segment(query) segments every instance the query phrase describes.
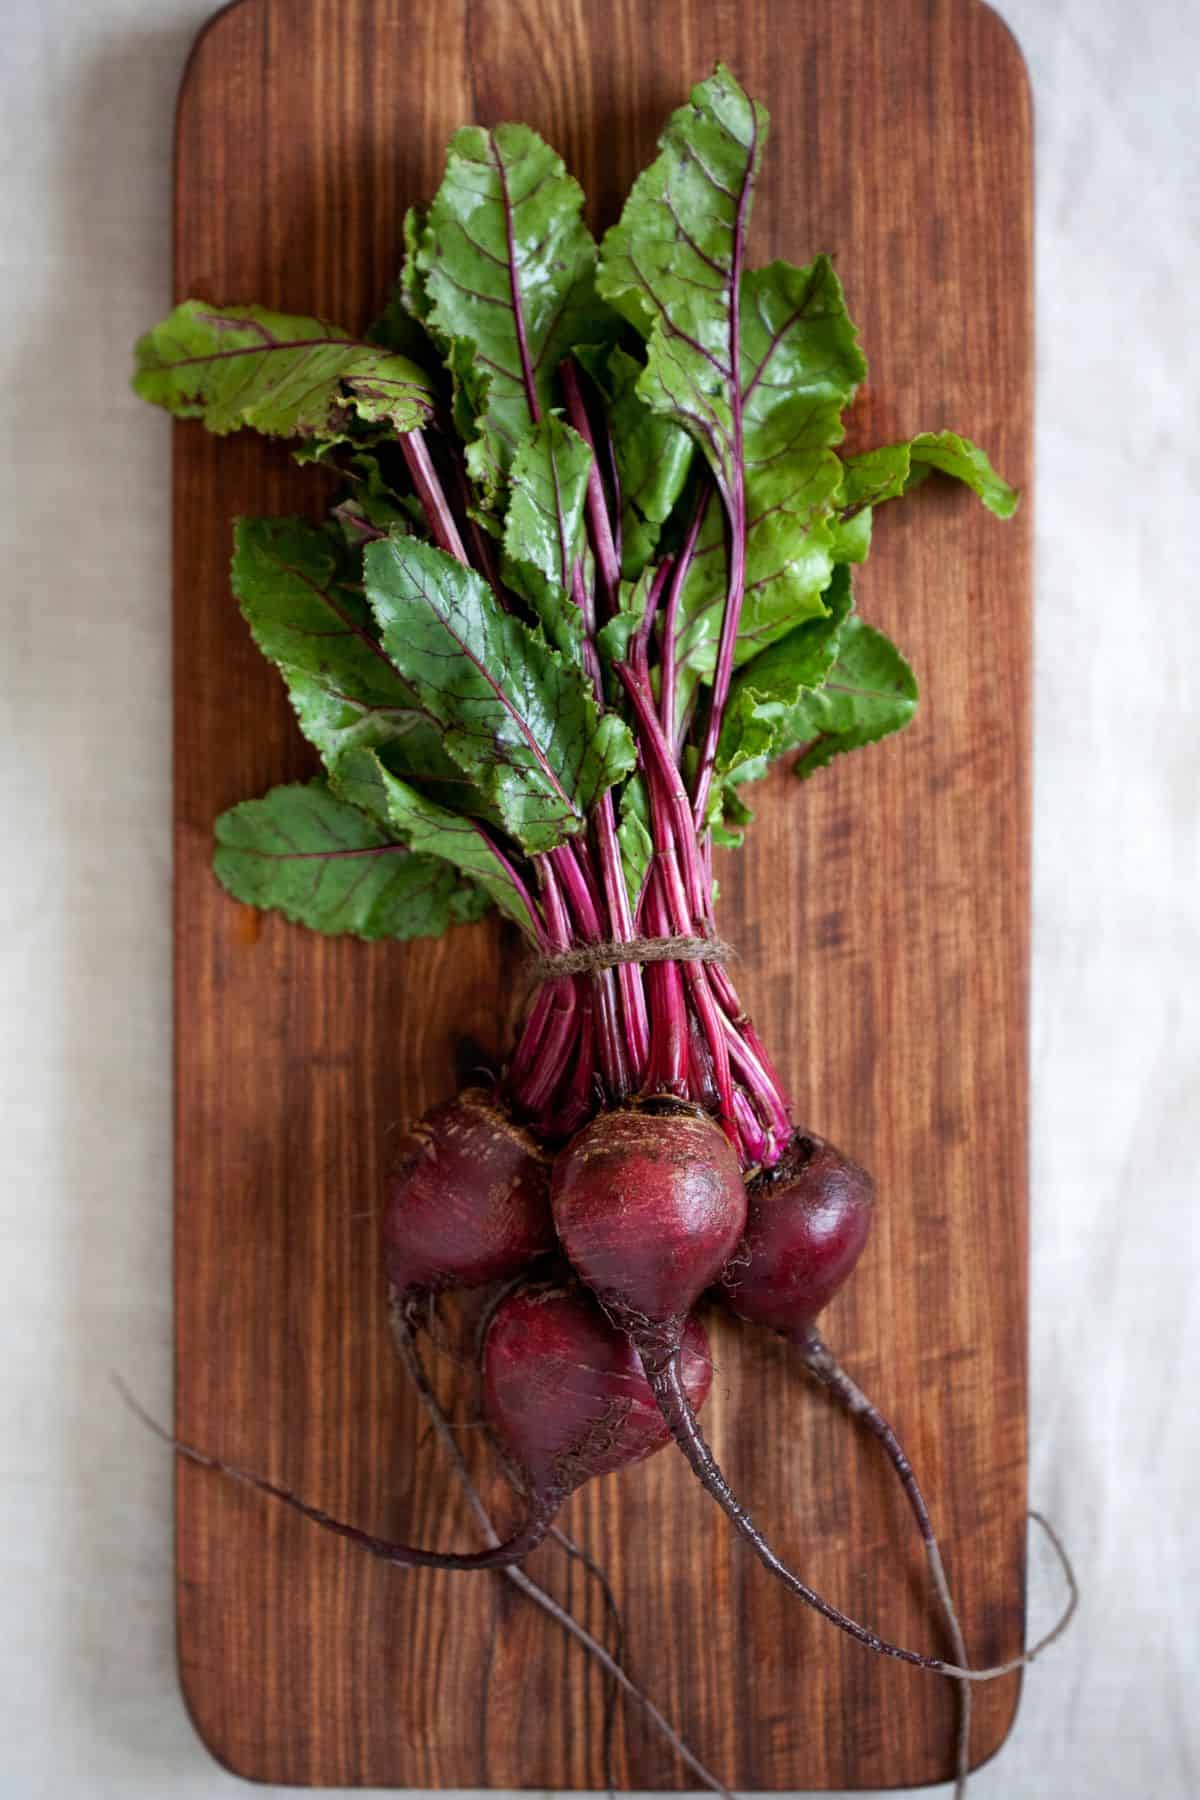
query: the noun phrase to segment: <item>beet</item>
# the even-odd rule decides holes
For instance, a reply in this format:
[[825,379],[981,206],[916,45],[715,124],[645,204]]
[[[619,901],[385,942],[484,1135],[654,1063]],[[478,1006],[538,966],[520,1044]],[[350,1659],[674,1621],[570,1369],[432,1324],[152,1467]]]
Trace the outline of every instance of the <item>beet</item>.
[[742,1235],[748,1203],[737,1158],[727,1138],[711,1118],[689,1103],[661,1099],[648,1105],[600,1114],[561,1151],[553,1166],[552,1215],[563,1248],[574,1270],[616,1319],[635,1332],[658,1328],[673,1342],[699,1295],[717,1278]]
[[[597,1304],[576,1285],[530,1284],[507,1298],[493,1316],[484,1344],[483,1377],[486,1414],[496,1434],[517,1462],[530,1494],[565,1496],[587,1480],[639,1462],[666,1446],[671,1438],[627,1333],[615,1329]],[[681,1381],[693,1408],[700,1409],[712,1380],[705,1333],[694,1316],[685,1322],[681,1346]]]
[[779,1163],[750,1182],[745,1238],[723,1277],[723,1294],[730,1308],[744,1319],[801,1342],[815,1320],[855,1268],[869,1235],[874,1201],[874,1184],[869,1174],[826,1141],[809,1133],[796,1133]]
[[390,1284],[402,1301],[453,1287],[473,1287],[513,1277],[555,1246],[549,1199],[550,1166],[548,1157],[528,1132],[514,1122],[483,1089],[471,1088],[430,1110],[400,1138],[385,1184],[383,1228],[385,1266]]

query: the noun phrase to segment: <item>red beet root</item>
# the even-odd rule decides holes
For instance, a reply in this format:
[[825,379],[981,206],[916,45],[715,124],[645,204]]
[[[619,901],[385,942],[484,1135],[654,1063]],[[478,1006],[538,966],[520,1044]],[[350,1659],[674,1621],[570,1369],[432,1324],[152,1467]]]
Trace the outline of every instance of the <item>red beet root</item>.
[[383,1227],[385,1264],[391,1285],[402,1300],[452,1287],[473,1287],[509,1278],[555,1247],[549,1204],[550,1168],[548,1159],[532,1137],[505,1114],[482,1089],[469,1089],[430,1110],[402,1138],[385,1184]]
[[723,1132],[708,1116],[687,1104],[663,1100],[646,1107],[602,1113],[567,1145],[555,1161],[552,1188],[553,1216],[559,1239],[573,1268],[614,1317],[634,1332],[649,1327],[670,1327],[673,1338],[701,1293],[717,1278],[742,1235],[746,1214],[746,1195],[736,1156]]
[[[588,1479],[634,1464],[662,1449],[671,1439],[628,1334],[613,1327],[599,1306],[579,1288],[548,1284],[526,1286],[501,1303],[488,1329],[483,1356],[484,1405],[492,1427],[520,1467],[531,1495],[564,1497]],[[683,1327],[680,1377],[692,1408],[700,1409],[712,1380],[705,1333],[694,1316]]]
[[854,1270],[870,1233],[875,1187],[869,1174],[822,1139],[798,1132],[780,1162],[751,1183],[745,1236],[723,1279],[724,1295],[731,1309],[744,1319],[802,1342],[815,1320]]

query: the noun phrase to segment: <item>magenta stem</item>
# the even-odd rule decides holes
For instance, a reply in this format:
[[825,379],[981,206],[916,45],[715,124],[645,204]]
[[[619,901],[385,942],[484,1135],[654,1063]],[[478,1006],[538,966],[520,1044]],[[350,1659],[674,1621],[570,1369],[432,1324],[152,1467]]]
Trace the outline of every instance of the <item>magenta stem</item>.
[[792,1134],[789,1115],[745,1042],[733,1025],[722,1012],[721,1026],[730,1061],[744,1087],[753,1100],[766,1127],[767,1136],[754,1160],[771,1167],[786,1148]]
[[416,490],[438,546],[466,566],[469,561],[452,512],[434,467],[422,431],[399,433],[399,443]]
[[694,1018],[689,1020],[689,1082],[690,1096],[710,1112],[719,1108],[720,1096],[716,1085],[713,1059],[703,1034]]
[[727,586],[709,714],[696,780],[694,815],[697,833],[703,830],[723,715],[733,671],[740,617],[744,598],[747,533],[741,371],[740,288],[754,169],[753,152],[739,196],[732,238],[730,271],[729,368],[733,405],[732,490],[726,497],[729,533]]
[[[691,936],[698,927],[680,869],[681,856],[693,882],[696,876],[695,841],[682,782],[666,747],[648,689],[627,664],[616,664],[616,670],[635,708],[644,749],[651,751],[645,765],[655,846],[655,863],[661,876],[668,912],[675,932]],[[683,965],[684,981],[707,1038],[714,1065],[714,1077],[720,1098],[720,1118],[730,1137],[737,1141],[727,1043],[703,963],[689,960]],[[681,802],[686,820],[682,847],[673,828],[672,803]]]
[[[583,941],[594,944],[603,941],[604,931],[598,909],[599,896],[579,841],[575,840],[548,853],[545,862],[555,881],[560,881],[566,904]],[[611,1097],[618,1100],[625,1098],[631,1090],[630,1071],[623,1038],[613,969],[598,970],[591,978],[597,998],[596,1041],[603,1075]]]
[[521,1031],[519,1039],[508,1069],[507,1082],[514,1091],[524,1083],[537,1061],[553,1004],[553,984],[544,984],[539,990]]
[[576,1023],[578,1000],[575,979],[564,976],[547,985],[546,992],[551,996],[545,1031],[541,1037],[535,1066],[520,1084],[509,1082],[515,1099],[522,1109],[532,1114],[540,1113],[547,1105],[558,1083]]
[[[518,1057],[525,1065],[520,1077],[510,1073],[510,1088],[519,1105],[530,1114],[537,1114],[547,1105],[558,1083],[575,1026],[578,1002],[576,980],[570,976],[557,978],[542,991],[551,997],[541,1034],[529,1057]],[[547,947],[552,951],[567,950],[570,945],[569,919],[551,858],[552,853],[543,853],[535,859],[541,885]]]
[[642,620],[630,641],[629,652],[629,664],[649,690],[649,647],[652,631],[662,592],[672,569],[672,558],[667,558],[657,567],[648,591]]
[[549,1102],[540,1118],[534,1121],[535,1135],[551,1140],[564,1139],[572,1135],[595,1111],[596,1093],[594,1012],[592,995],[586,990],[580,993],[576,1027],[576,1050],[569,1076],[560,1093]]
[[474,556],[473,566],[484,576],[501,606],[506,610],[510,610],[511,597],[503,585],[495,552],[494,541],[472,514],[473,496],[461,451],[456,444],[451,452],[459,514],[465,520]]
[[[647,973],[651,1002],[652,1049],[647,1084],[654,1090],[686,1095],[689,1048],[688,1019],[684,987],[679,965],[673,961],[648,965]],[[660,871],[652,866],[646,890],[644,910],[647,929],[654,936],[670,936],[669,924]]]
[[[634,924],[617,835],[611,792],[606,790],[597,805],[595,823],[597,852],[608,915],[610,935],[615,942],[630,943],[634,938]],[[644,1079],[648,1065],[650,1037],[643,972],[639,964],[620,964],[617,969],[617,980],[622,1002],[626,1041],[633,1080],[636,1086]]]
[[706,485],[702,492],[683,547],[673,570],[664,618],[661,648],[660,687],[660,712],[663,735],[677,762],[679,754],[675,751],[677,676],[677,623],[682,594],[694,557],[702,521],[707,507],[710,491]]
[[685,932],[708,929],[711,918],[711,887],[705,888],[686,789],[668,743],[663,734],[647,680],[636,665],[617,664],[614,668],[634,707],[643,748],[648,790],[653,804],[656,795],[670,817],[673,826],[669,834],[679,854],[687,895],[687,922],[675,928]]
[[769,1140],[756,1111],[744,1090],[739,1085],[733,1092],[744,1166],[763,1165],[767,1153]]
[[591,453],[587,482],[586,507],[592,546],[608,617],[617,610],[619,595],[620,567],[596,455],[595,443],[573,359],[566,358],[559,371],[565,397],[568,422],[587,445]]
[[623,545],[622,540],[623,507],[622,486],[611,424],[606,416],[604,438],[605,461],[612,497],[611,521],[618,571],[621,566]]

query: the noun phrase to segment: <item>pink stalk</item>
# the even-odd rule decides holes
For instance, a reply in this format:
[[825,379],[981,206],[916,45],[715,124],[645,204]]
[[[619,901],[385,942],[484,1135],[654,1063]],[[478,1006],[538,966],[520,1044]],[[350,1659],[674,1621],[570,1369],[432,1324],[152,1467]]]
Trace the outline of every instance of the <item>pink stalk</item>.
[[744,1090],[740,1086],[735,1088],[734,1097],[744,1167],[753,1167],[762,1164],[770,1145],[769,1134],[765,1133],[757,1114]]
[[707,930],[711,919],[711,884],[705,886],[686,790],[671,749],[662,731],[647,681],[635,665],[617,664],[614,669],[633,703],[643,747],[648,786],[652,799],[657,793],[671,820],[670,836],[678,852],[686,890],[686,923],[676,925],[677,930],[688,933],[698,929]]
[[694,1019],[689,1022],[689,1081],[691,1096],[708,1110],[715,1110],[719,1105],[720,1097],[716,1087],[712,1056],[704,1037]]
[[509,611],[512,598],[501,581],[494,541],[472,514],[473,496],[461,451],[455,444],[451,454],[460,516],[465,519],[473,551],[473,565],[485,578],[502,607]]
[[[656,1089],[683,1095],[687,1093],[688,1047],[688,1018],[683,983],[679,965],[673,961],[648,964],[647,975],[651,997],[652,1045],[647,1083]],[[669,936],[670,931],[660,872],[653,865],[647,885],[644,909],[646,930],[653,936]]]
[[744,1010],[727,969],[719,965],[713,965],[712,976],[714,992],[730,1023],[732,1029],[761,1073],[761,1092],[771,1096],[770,1113],[788,1122],[788,1131],[790,1135],[790,1102],[777,1071],[750,1017]]
[[[572,359],[566,359],[560,368],[570,423],[593,451],[589,470],[587,503],[593,550],[606,592],[609,611],[616,611],[619,582],[619,561],[613,540],[595,457],[595,445]],[[619,850],[611,793],[606,790],[597,803],[595,814],[596,837],[605,902],[609,917],[609,935],[617,942],[632,942],[632,917]],[[621,994],[625,1046],[634,1082],[642,1078],[648,1057],[649,1029],[641,969],[635,964],[618,965],[616,980]],[[585,582],[580,561],[569,574],[572,597],[580,609],[583,622],[583,660],[601,709],[604,705],[603,675],[595,640],[595,601]],[[597,940],[606,934],[597,929]]]
[[[643,747],[651,752],[646,765],[655,847],[655,863],[661,874],[668,912],[675,933],[690,935],[697,929],[680,869],[680,854],[693,882],[696,876],[695,839],[688,816],[682,847],[673,828],[672,799],[678,796],[686,813],[686,797],[678,771],[669,757],[648,689],[627,664],[616,664],[616,671],[631,698],[641,731]],[[732,1138],[737,1136],[727,1044],[703,963],[690,960],[684,962],[684,979],[713,1056],[715,1082],[721,1099],[721,1121]]]
[[622,489],[611,422],[606,417],[604,439],[605,462],[612,499],[611,520],[618,570],[622,564],[622,534],[623,506]]
[[552,984],[543,984],[525,1021],[508,1070],[508,1083],[515,1089],[523,1084],[537,1061],[548,1025],[554,997]]
[[[618,1099],[624,1098],[631,1090],[629,1067],[622,1033],[613,969],[604,967],[591,978],[597,995],[596,1041],[605,1081],[611,1096]],[[570,911],[583,941],[595,944],[603,940],[604,930],[597,908],[599,899],[585,855],[578,843],[574,841],[550,851],[547,859],[562,887]]]
[[[617,943],[632,943],[635,934],[633,916],[622,863],[610,790],[605,792],[598,802],[594,820],[598,858],[608,916],[610,937]],[[645,1078],[649,1057],[650,1034],[642,967],[636,964],[619,964],[616,973],[622,1002],[626,1043],[634,1086]]]
[[[510,1074],[510,1088],[519,1107],[535,1115],[546,1106],[560,1078],[564,1058],[570,1045],[576,1022],[578,998],[575,978],[567,976],[555,979],[545,990],[551,997],[544,1030],[531,1060],[531,1065],[518,1082]],[[542,888],[546,946],[552,951],[566,951],[570,946],[569,918],[549,854],[544,852],[535,860]]]
[[558,1082],[577,1021],[578,999],[574,978],[563,977],[548,985],[551,1001],[545,1031],[541,1040],[536,1064],[521,1084],[510,1083],[515,1100],[523,1110],[534,1115],[546,1106]]
[[595,1110],[595,1040],[592,995],[585,991],[580,996],[577,1018],[576,1052],[569,1076],[560,1093],[553,1098],[533,1125],[536,1135],[553,1140],[568,1138],[587,1121]]
[[729,296],[729,377],[733,390],[731,411],[733,428],[732,463],[733,491],[725,496],[729,530],[727,586],[708,721],[698,769],[693,811],[697,833],[702,833],[724,709],[733,672],[740,617],[744,598],[747,530],[743,443],[743,413],[741,377],[740,288],[753,177],[753,154],[740,192],[732,236]]
[[674,752],[676,726],[677,652],[676,642],[678,613],[683,590],[693,561],[702,522],[711,492],[706,484],[703,490],[681,552],[673,572],[664,619],[661,649],[660,690],[660,712],[663,736]]
[[772,1165],[786,1148],[791,1136],[790,1118],[781,1100],[743,1039],[730,1021],[722,1013],[721,1022],[730,1062],[755,1104],[764,1121],[768,1135],[766,1145],[755,1161],[766,1159],[766,1166]]
[[422,431],[400,433],[398,440],[417,493],[438,546],[465,565],[469,561],[452,512],[431,459]]
[[559,372],[565,398],[568,422],[592,452],[588,471],[586,505],[592,544],[608,617],[618,609],[620,567],[596,455],[595,443],[573,360],[568,358],[561,363]]
[[673,559],[668,557],[657,567],[648,591],[643,617],[636,632],[631,638],[628,652],[630,665],[649,690],[649,666],[648,655],[653,626],[662,592],[673,566]]

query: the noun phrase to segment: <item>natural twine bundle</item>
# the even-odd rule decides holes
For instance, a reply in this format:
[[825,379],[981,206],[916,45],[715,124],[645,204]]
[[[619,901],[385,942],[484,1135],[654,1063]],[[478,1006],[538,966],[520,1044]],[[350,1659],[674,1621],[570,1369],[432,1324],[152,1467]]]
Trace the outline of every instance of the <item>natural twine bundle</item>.
[[736,955],[731,945],[718,938],[679,935],[668,937],[638,938],[625,942],[610,941],[576,946],[567,951],[543,954],[532,961],[531,968],[532,981],[536,985],[564,977],[598,972],[621,965],[681,962],[727,963]]

